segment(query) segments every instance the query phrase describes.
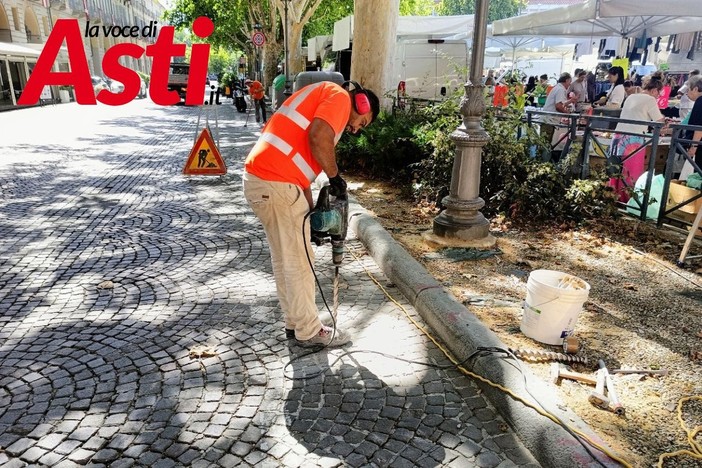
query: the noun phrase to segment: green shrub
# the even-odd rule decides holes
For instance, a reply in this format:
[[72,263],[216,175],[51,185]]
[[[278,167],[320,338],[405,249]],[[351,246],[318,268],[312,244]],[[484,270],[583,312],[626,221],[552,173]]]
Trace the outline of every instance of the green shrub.
[[[541,161],[540,155],[547,144],[536,132],[521,121],[519,112],[489,108],[481,123],[490,137],[482,153],[480,196],[487,202],[481,211],[488,217],[502,213],[515,221],[578,221],[590,217],[611,215],[616,212],[613,193],[606,185],[607,176],[603,173],[595,173],[587,180],[578,180],[578,159],[581,149],[579,145],[572,145],[568,155],[564,156],[559,164]],[[401,183],[415,198],[438,202],[449,192],[455,149],[451,136],[461,123],[457,96],[432,106],[405,113],[381,114],[378,122],[366,129],[360,137],[344,136],[337,147],[340,168],[347,170],[359,170],[368,175]]]
[[391,180],[403,183],[409,183],[410,179],[409,167],[414,163],[424,158],[426,154],[426,150],[421,143],[414,138],[412,131],[421,121],[415,113],[401,113],[395,114],[381,113],[377,121],[365,129],[357,136],[345,133],[336,147],[337,161],[341,170],[360,172],[369,177]]

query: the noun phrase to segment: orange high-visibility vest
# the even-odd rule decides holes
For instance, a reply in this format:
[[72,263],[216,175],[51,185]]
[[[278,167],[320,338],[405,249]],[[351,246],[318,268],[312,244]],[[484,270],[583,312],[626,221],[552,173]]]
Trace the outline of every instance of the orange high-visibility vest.
[[264,98],[264,90],[263,86],[258,80],[252,82],[248,87],[249,93],[252,98],[256,100],[260,100]]
[[316,118],[322,119],[331,126],[335,134],[335,145],[341,137],[349,118],[351,107],[350,94],[340,86],[331,82],[319,82],[305,87],[290,96],[274,114],[266,125],[258,141],[247,157],[245,163],[245,171],[264,180],[295,183],[305,190],[323,169],[311,154],[308,138],[311,122]]

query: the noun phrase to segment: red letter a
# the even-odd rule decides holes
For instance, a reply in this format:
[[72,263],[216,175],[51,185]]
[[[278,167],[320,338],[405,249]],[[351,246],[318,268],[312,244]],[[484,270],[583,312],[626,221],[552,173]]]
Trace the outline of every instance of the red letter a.
[[[32,105],[38,102],[43,87],[47,85],[73,85],[76,97],[76,101],[80,104],[96,104],[96,102],[87,61],[83,46],[78,20],[74,19],[58,19],[50,35],[27,83],[18,101],[19,105]],[[62,45],[64,38],[67,47],[71,72],[52,72],[51,69]]]

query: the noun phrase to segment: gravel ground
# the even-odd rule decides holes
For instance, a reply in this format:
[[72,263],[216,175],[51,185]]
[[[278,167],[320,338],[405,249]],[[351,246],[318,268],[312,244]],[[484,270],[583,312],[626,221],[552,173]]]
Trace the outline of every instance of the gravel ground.
[[[559,270],[577,276],[591,284],[591,291],[577,322],[575,334],[580,343],[580,355],[588,357],[588,364],[572,364],[572,370],[589,374],[596,370],[598,360],[603,360],[609,369],[667,369],[667,376],[631,375],[614,375],[615,388],[626,411],[625,417],[591,406],[587,397],[593,388],[587,384],[564,379],[556,387],[564,402],[584,420],[623,458],[636,467],[655,466],[662,454],[691,449],[681,420],[689,429],[702,424],[702,262],[693,260],[687,269],[678,268],[675,263],[684,242],[684,234],[668,228],[659,229],[625,216],[617,220],[592,222],[583,227],[564,226],[518,229],[501,220],[492,220],[492,230],[501,254],[484,259],[455,261],[444,252],[433,249],[422,240],[422,234],[430,230],[436,211],[430,206],[417,205],[400,197],[398,190],[389,184],[349,177],[354,195],[364,207],[375,213],[381,223],[421,263],[510,347],[546,351],[561,351],[560,347],[545,345],[526,337],[519,329],[529,273],[537,269]],[[702,467],[702,459],[681,455],[663,461],[666,467]],[[550,363],[532,363],[532,371],[549,382]],[[701,398],[684,401],[681,419],[677,416],[678,401],[689,396]],[[693,246],[691,254],[702,254],[702,241]],[[702,446],[702,432],[694,438],[698,451]]]

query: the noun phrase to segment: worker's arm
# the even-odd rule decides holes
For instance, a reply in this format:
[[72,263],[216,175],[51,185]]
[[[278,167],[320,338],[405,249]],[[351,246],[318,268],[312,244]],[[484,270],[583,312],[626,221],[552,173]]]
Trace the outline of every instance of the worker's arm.
[[308,135],[308,139],[312,157],[319,163],[323,170],[330,179],[338,175],[338,168],[335,155],[335,134],[333,128],[325,121],[319,118],[315,118],[311,123]]

